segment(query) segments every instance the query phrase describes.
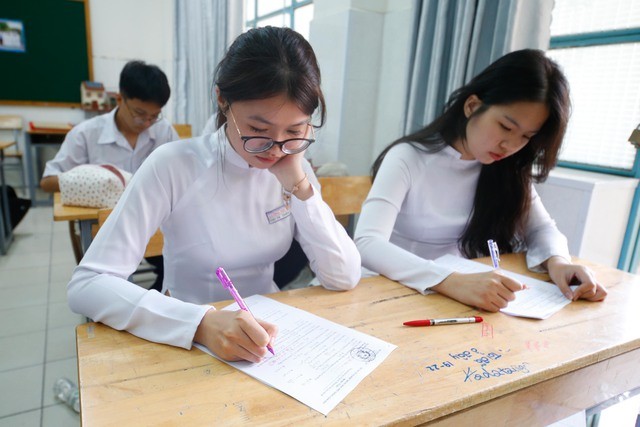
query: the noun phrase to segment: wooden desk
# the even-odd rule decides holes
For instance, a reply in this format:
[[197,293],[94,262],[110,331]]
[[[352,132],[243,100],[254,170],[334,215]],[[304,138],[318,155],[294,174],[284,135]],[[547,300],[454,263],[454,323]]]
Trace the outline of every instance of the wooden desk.
[[16,144],[15,141],[4,142],[0,140],[0,255],[5,255],[13,239],[13,236],[9,203],[4,173],[4,150]]
[[[54,221],[78,221],[80,225],[81,244],[82,254],[85,254],[97,231],[98,222],[103,223],[108,215],[104,209],[83,207],[67,206],[62,204],[60,192],[55,192],[53,196],[54,203],[53,210]],[[144,256],[149,257],[158,256],[162,254],[163,238],[161,231],[159,229],[151,238],[146,248]],[[100,219],[101,211],[103,212],[104,218]]]
[[25,144],[25,155],[27,167],[29,194],[33,206],[42,205],[50,205],[50,202],[40,201],[36,199],[36,189],[39,185],[40,179],[38,175],[38,167],[35,163],[38,158],[37,150],[34,157],[34,151],[43,146],[57,146],[61,145],[68,132],[68,129],[35,130],[30,129],[26,131]]
[[61,195],[59,192],[55,192],[53,196],[53,215],[54,221],[79,221],[82,251],[83,255],[88,248],[93,238],[92,229],[93,225],[97,224],[99,208],[90,208],[70,206],[63,205],[61,201]]
[[[316,287],[277,293],[270,297],[395,344],[399,347],[326,417],[288,396],[253,379],[196,349],[190,351],[149,342],[99,324],[91,323],[77,326],[77,343],[82,425],[90,426],[147,424],[152,425],[235,425],[243,423],[261,425],[415,425],[425,423],[441,426],[545,425],[596,405],[626,391],[640,387],[640,309],[640,277],[602,266],[590,265],[611,291],[605,303],[575,302],[544,321],[512,317],[499,313],[481,313],[486,322],[478,324],[416,328],[402,327],[402,321],[419,318],[477,315],[477,311],[439,295],[423,296],[410,289],[381,277],[364,279],[354,291],[332,292]],[[525,273],[523,257],[518,255],[502,256],[502,268]]]

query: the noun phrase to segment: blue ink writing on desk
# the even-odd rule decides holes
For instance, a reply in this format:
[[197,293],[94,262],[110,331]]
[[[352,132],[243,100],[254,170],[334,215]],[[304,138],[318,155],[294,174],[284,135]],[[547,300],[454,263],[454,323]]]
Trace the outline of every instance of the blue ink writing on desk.
[[427,372],[436,374],[440,371],[454,369],[458,370],[463,374],[462,382],[467,383],[476,382],[509,375],[530,373],[530,363],[525,361],[514,363],[507,365],[503,358],[504,353],[510,353],[510,348],[504,351],[501,349],[496,349],[492,351],[482,351],[474,346],[461,351],[448,353],[449,359],[435,361],[436,363],[429,364],[425,366]]
[[492,263],[494,268],[500,268],[499,263],[500,259],[498,246],[496,242],[491,239],[487,241],[490,257],[491,255]]
[[[255,318],[233,284],[231,280],[228,276],[223,268],[219,267],[216,271],[216,275],[223,286],[225,288],[228,290],[240,308],[242,310],[246,311],[250,314]],[[267,344],[267,348],[271,354],[275,355],[274,351],[271,345]]]
[[510,375],[521,372],[522,373],[529,373],[530,371],[527,366],[528,362],[524,362],[520,364],[516,364],[506,367],[501,367],[488,370],[483,366],[480,370],[469,368],[465,368],[464,373],[465,377],[464,382],[480,381],[486,379]]

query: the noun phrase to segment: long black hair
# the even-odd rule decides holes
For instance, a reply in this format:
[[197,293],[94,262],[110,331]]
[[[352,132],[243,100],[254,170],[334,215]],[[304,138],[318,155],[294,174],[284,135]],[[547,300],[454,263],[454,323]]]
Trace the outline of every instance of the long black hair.
[[[510,252],[522,245],[522,233],[530,206],[532,180],[543,181],[555,165],[570,113],[569,87],[566,78],[556,63],[545,56],[542,50],[524,49],[507,54],[490,65],[467,84],[452,93],[441,115],[424,128],[396,140],[379,155],[371,168],[374,180],[387,152],[394,146],[401,143],[409,143],[415,147],[428,152],[437,152],[459,140],[465,141],[467,123],[472,117],[480,115],[493,105],[506,105],[518,102],[542,102],[548,107],[549,115],[543,126],[519,152],[504,159],[482,167],[477,186],[472,210],[465,229],[458,242],[461,252],[468,257],[488,255],[487,240],[492,239],[497,242],[502,252]],[[468,119],[464,113],[464,102],[474,94],[483,102]]]
[[[312,47],[300,34],[288,28],[266,26],[252,29],[242,34],[234,41],[225,55],[216,68],[214,82],[228,106],[235,101],[265,99],[283,93],[298,106],[302,111],[310,116],[320,107],[320,126],[324,123],[326,106],[323,94],[320,86],[321,80],[320,70]],[[217,115],[217,127],[222,126],[226,121],[225,111],[221,109]]]

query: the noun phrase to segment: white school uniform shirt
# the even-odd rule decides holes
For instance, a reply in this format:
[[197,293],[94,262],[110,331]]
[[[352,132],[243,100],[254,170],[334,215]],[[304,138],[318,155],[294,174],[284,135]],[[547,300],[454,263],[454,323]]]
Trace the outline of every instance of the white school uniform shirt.
[[213,133],[217,130],[217,113],[213,113],[209,118],[205,124],[201,134],[203,135]]
[[[215,269],[223,266],[242,297],[279,291],[273,280],[274,262],[286,253],[294,237],[298,240],[310,261],[310,266],[326,289],[347,290],[355,287],[360,278],[360,256],[355,245],[321,197],[319,184],[308,162],[303,159],[303,166],[313,187],[314,195],[305,201],[292,197],[289,211],[283,210],[282,188],[276,177],[268,170],[251,167],[233,150],[222,129],[213,134],[166,144],[153,152],[135,175],[73,274],[68,287],[68,300],[72,310],[119,330],[126,330],[147,340],[190,348],[198,325],[209,307],[202,304],[232,298],[215,277]],[[148,240],[160,225],[164,236],[164,291],[169,290],[171,297],[144,289],[126,280],[141,260]]]
[[64,141],[55,157],[46,163],[43,177],[58,175],[69,170],[78,165],[91,164],[110,164],[131,173],[135,172],[152,151],[164,143],[179,139],[175,130],[166,119],[162,119],[139,134],[135,148],[133,148],[116,126],[115,118],[116,108],[110,112],[85,121],[73,127],[67,134]]
[[[385,157],[362,209],[355,233],[355,240],[362,257],[362,266],[425,294],[430,287],[438,284],[454,271],[431,261],[445,254],[462,255],[458,247],[458,241],[464,230],[471,211],[482,164],[476,160],[462,160],[459,152],[449,146],[436,153],[428,153],[407,143],[401,143],[391,148]],[[560,232],[544,207],[538,195],[532,185],[531,192],[531,206],[525,230],[525,237],[527,248],[527,264],[531,270],[542,271],[540,264],[555,254],[571,261],[565,236]]]

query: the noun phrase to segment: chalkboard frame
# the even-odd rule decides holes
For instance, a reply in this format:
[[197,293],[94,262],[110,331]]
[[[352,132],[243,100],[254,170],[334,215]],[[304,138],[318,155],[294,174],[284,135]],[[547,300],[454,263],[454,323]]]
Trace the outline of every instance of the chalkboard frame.
[[[16,64],[18,69],[4,83],[5,89],[0,88],[0,105],[18,105],[80,108],[80,85],[83,80],[93,80],[90,14],[89,0],[30,0],[26,1],[10,2],[8,16],[0,16],[0,18],[21,20],[24,24],[27,53],[0,51],[0,67]],[[64,32],[61,37],[74,37],[74,50],[65,56],[64,46],[49,46],[49,39]],[[56,23],[56,12],[63,23],[70,24],[56,33],[52,32]],[[33,78],[36,69],[42,70],[42,79]],[[56,86],[61,78],[65,79],[63,90]],[[55,51],[55,57],[48,51],[43,51],[45,46]],[[10,95],[16,95],[19,87],[23,88],[18,96],[7,96],[7,90]],[[29,82],[19,81],[22,76],[29,78]],[[52,59],[59,66],[50,67]],[[81,63],[79,67],[74,65],[72,60]],[[83,36],[81,41],[77,40],[79,35]],[[8,14],[4,10],[0,15]]]

